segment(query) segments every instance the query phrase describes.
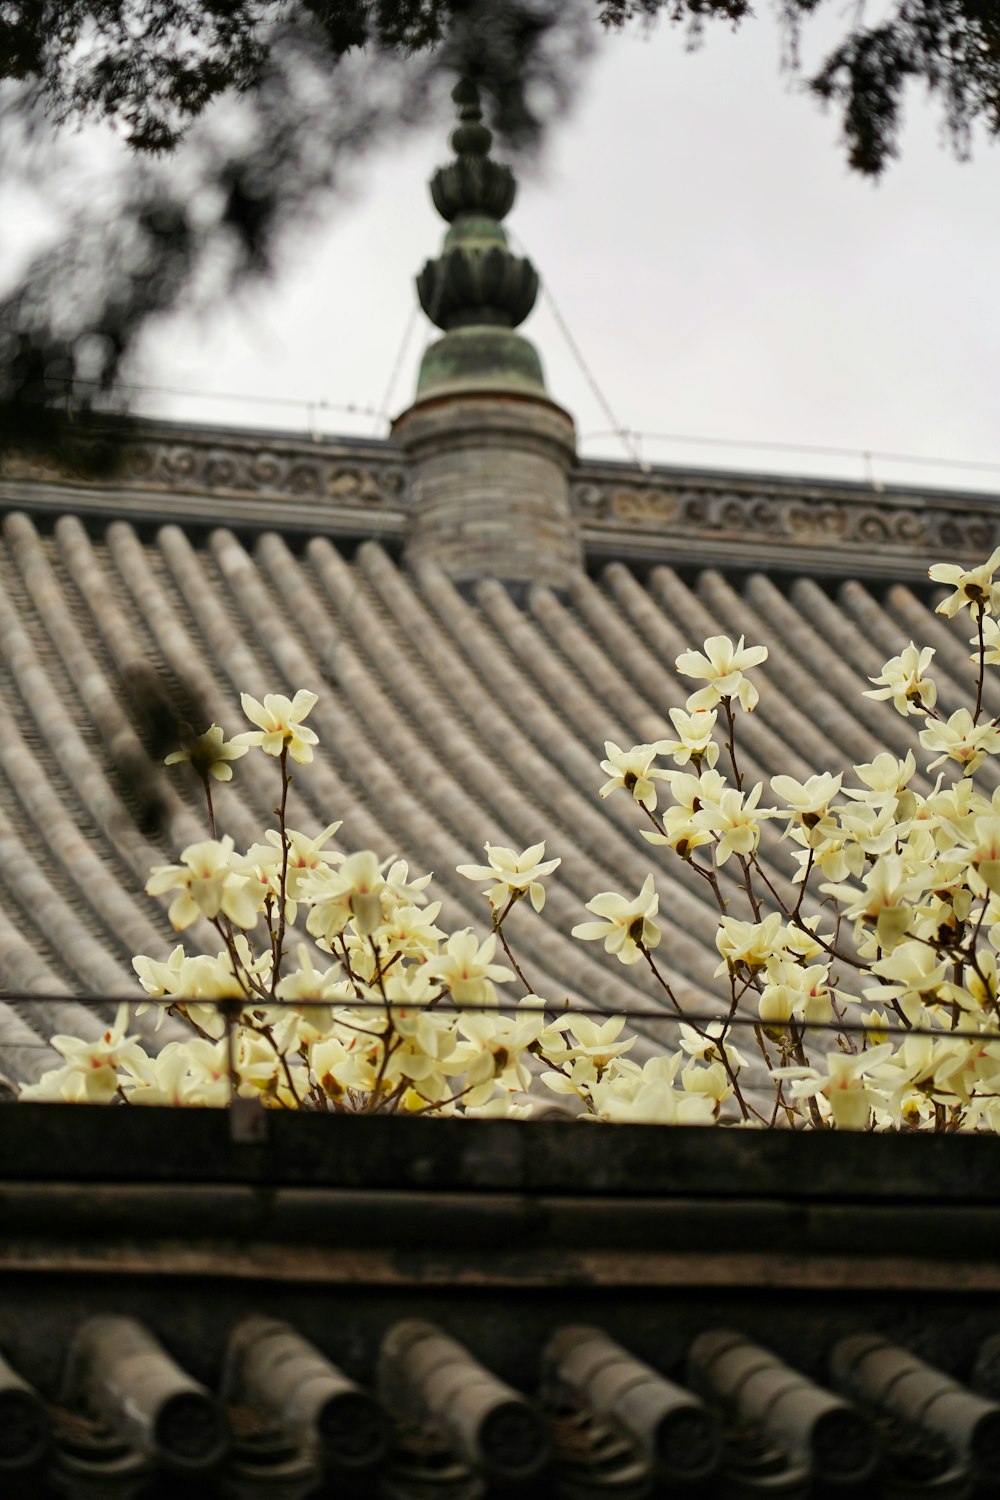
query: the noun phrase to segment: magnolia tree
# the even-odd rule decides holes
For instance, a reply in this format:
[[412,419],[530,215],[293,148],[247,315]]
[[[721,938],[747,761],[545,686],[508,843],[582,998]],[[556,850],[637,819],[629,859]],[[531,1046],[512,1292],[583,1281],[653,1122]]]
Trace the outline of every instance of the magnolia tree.
[[[557,1097],[586,1119],[765,1126],[1000,1130],[1000,793],[989,799],[973,781],[984,758],[1000,754],[1000,723],[983,710],[985,670],[1000,663],[1000,547],[981,568],[935,565],[929,577],[951,589],[937,611],[971,625],[976,701],[945,718],[938,708],[931,649],[910,645],[886,664],[868,695],[924,722],[918,737],[938,778],[925,796],[913,788],[916,759],[883,753],[845,773],[771,777],[772,805],[762,806],[763,783],[747,787],[739,760],[738,723],[759,701],[750,673],[765,662],[767,649],[717,635],[677,658],[677,671],[700,684],[682,709],[670,710],[676,737],[625,749],[607,742],[601,797],[621,792],[634,799],[648,843],[688,865],[717,902],[719,1017],[685,1014],[657,953],[661,940],[654,875],[633,895],[599,892],[573,937],[603,945],[625,965],[646,964],[677,1022],[675,1043],[639,1066],[623,1019],[561,1008],[532,992],[504,929],[511,911],[524,897],[541,913],[545,879],[558,865],[540,842],[521,852],[486,844],[486,863],[459,865],[459,874],[486,889],[493,932],[442,931],[426,875],[413,876],[403,861],[331,848],[338,822],[312,838],[287,825],[291,765],[308,766],[318,737],[305,722],[317,699],[312,692],[241,699],[253,728],[227,742],[217,725],[167,758],[188,764],[205,788],[209,838],[182,851],[180,863],[154,867],[146,889],[154,897],[174,892],[168,914],[178,932],[204,917],[218,933],[219,951],[133,960],[148,1001],[184,1022],[190,1035],[150,1053],[128,1029],[128,1004],[98,1042],[53,1038],[65,1061],[21,1098],[221,1106],[237,1096],[285,1109],[476,1116],[524,1116],[533,1092]],[[250,750],[274,758],[280,787],[276,826],[244,853],[217,835],[212,790]],[[785,899],[758,855],[764,821],[775,821],[794,848],[793,900]]]

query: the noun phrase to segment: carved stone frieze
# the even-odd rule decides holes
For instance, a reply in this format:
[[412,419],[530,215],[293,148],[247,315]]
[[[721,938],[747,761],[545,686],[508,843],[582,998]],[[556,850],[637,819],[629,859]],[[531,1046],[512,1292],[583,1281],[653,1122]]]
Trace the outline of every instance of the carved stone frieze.
[[828,568],[839,558],[854,567],[864,558],[873,571],[881,558],[892,557],[904,571],[926,570],[928,558],[975,557],[1000,542],[1000,504],[990,495],[955,495],[938,491],[875,491],[867,485],[744,479],[732,484],[712,475],[699,483],[673,473],[647,473],[633,481],[626,473],[602,474],[597,464],[577,468],[571,490],[572,505],[587,533],[607,551],[618,541],[625,552],[694,557],[700,544],[714,561],[776,563],[784,552],[798,563],[812,554]]
[[6,454],[0,464],[0,479],[99,485],[103,488],[152,491],[181,495],[268,497],[275,499],[329,501],[340,507],[380,508],[398,506],[405,498],[406,479],[402,457],[389,445],[361,444],[351,453],[349,438],[330,445],[332,452],[321,441],[313,451],[301,441],[271,442],[261,447],[236,436],[228,441],[215,433],[209,441],[193,433],[189,441],[170,432],[151,430],[122,439],[114,472],[91,479],[85,474],[72,474],[43,458]]

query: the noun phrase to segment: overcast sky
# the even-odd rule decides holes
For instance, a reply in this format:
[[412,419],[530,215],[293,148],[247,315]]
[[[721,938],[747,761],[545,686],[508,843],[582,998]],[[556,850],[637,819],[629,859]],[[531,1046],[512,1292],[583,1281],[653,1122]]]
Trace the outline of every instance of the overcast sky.
[[[941,134],[939,107],[913,95],[899,160],[877,186],[848,171],[837,123],[780,71],[780,43],[770,21],[746,22],[738,34],[716,27],[698,52],[686,51],[681,33],[668,27],[603,40],[572,115],[553,127],[541,160],[519,163],[520,196],[506,224],[517,247],[531,257],[615,418],[610,420],[543,297],[523,330],[541,350],[552,395],[574,413],[585,455],[630,456],[609,428],[625,426],[651,462],[874,478],[887,482],[1000,490],[1000,438],[997,433],[999,150],[979,136],[971,162],[958,162]],[[432,332],[422,316],[412,323],[414,273],[438,250],[444,228],[430,204],[426,179],[448,157],[449,101],[438,121],[362,164],[353,196],[337,202],[327,230],[296,243],[279,282],[208,321],[175,320],[154,330],[145,344],[143,378],[156,386],[266,398],[259,403],[145,396],[141,409],[211,422],[383,435],[385,419],[336,409],[347,405],[399,413],[411,399],[419,356]],[[996,464],[994,471],[890,463],[884,453]],[[857,451],[843,458],[719,442],[840,447]],[[658,440],[652,434],[714,439],[713,444]],[[408,326],[410,344],[392,380]]]

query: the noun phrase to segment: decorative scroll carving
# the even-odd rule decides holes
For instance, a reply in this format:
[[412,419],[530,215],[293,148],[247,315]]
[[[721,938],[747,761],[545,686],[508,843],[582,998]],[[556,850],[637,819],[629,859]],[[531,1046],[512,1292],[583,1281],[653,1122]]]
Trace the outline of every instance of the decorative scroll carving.
[[[403,463],[392,451],[348,455],[324,453],[319,445],[315,454],[294,447],[284,450],[276,445],[256,449],[241,443],[178,442],[171,437],[145,436],[125,439],[120,448],[120,461],[113,475],[100,478],[103,487],[165,491],[177,494],[286,497],[297,500],[313,498],[366,509],[401,503],[405,490]],[[87,483],[86,477],[67,473],[54,463],[7,454],[0,463],[0,476],[8,479],[47,482]]]
[[684,484],[644,477],[644,483],[629,484],[618,477],[588,477],[585,468],[571,488],[573,510],[585,523],[609,532],[620,530],[624,539],[645,533],[650,541],[732,541],[742,554],[757,540],[773,557],[775,546],[813,547],[828,554],[843,551],[845,557],[882,549],[924,560],[930,555],[975,557],[1000,542],[1000,508],[990,496],[955,499],[919,494],[910,502],[894,496],[875,501],[871,490],[859,486],[858,496],[796,493],[790,481],[787,493],[763,488]]
[[678,498],[674,494],[648,489],[620,489],[611,496],[611,509],[618,519],[628,522],[671,522],[677,517],[679,507]]

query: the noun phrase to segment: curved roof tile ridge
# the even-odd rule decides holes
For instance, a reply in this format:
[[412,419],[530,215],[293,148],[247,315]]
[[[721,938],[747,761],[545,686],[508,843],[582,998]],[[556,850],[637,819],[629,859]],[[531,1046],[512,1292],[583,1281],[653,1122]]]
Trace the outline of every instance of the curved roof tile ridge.
[[4,592],[0,590],[0,647],[21,702],[24,722],[33,722],[37,730],[38,752],[66,783],[69,794],[77,800],[82,826],[99,841],[109,846],[124,867],[140,873],[156,853],[137,828],[130,813],[109,782],[103,761],[94,755],[79,727],[63,705],[63,694],[54,684],[33,643]]
[[[551,853],[559,852],[565,860],[563,879],[553,880],[549,911],[561,918],[565,928],[582,918],[582,898],[594,894],[597,883],[607,883],[599,865],[588,871],[591,878],[586,879],[581,851],[575,850],[564,826],[554,824],[545,805],[528,810],[537,785],[533,780],[500,801],[507,779],[504,764],[495,762],[485,787],[479,778],[481,742],[458,722],[442,721],[449,726],[443,739],[462,744],[460,767],[472,757],[477,778],[475,796],[484,810],[502,818],[506,807],[517,821],[521,844],[545,836]],[[423,649],[430,639],[441,676],[464,710],[474,714],[480,735],[491,742],[499,732],[515,738],[510,743],[523,748],[523,739],[497,707],[497,683],[485,688],[452,650],[417,601],[410,598],[405,612],[411,630],[418,630]],[[398,575],[383,552],[369,551],[366,565],[382,590],[388,608],[401,597],[408,597],[411,589],[405,577]],[[561,950],[560,966],[580,970],[582,985],[586,971],[590,988],[597,978],[605,989],[610,982],[607,971],[584,961],[575,943]],[[475,814],[462,824],[468,844],[458,857],[467,860],[475,858],[484,835],[492,833],[481,814]],[[686,933],[679,936],[679,945],[704,982],[707,966],[703,945],[691,945]],[[560,790],[560,802],[567,805],[570,818],[583,818],[594,792],[588,785],[583,803]],[[562,896],[562,884],[575,868],[582,873],[577,883],[579,900]],[[543,948],[557,943],[539,927],[526,940]],[[464,644],[468,639],[467,625],[477,618],[475,611],[466,606],[461,633]],[[430,586],[436,593],[452,591],[444,577],[432,578]],[[453,783],[447,787],[449,813],[457,798]],[[510,712],[510,693],[499,694]],[[648,870],[648,858],[641,861],[642,875]],[[502,821],[501,837],[510,838],[505,826]],[[455,764],[454,751],[450,752],[448,764]]]
[[[530,593],[530,610],[563,658],[574,665],[588,681],[595,701],[607,706],[623,723],[636,726],[632,732],[641,743],[663,737],[671,731],[667,717],[650,701],[647,684],[641,688],[622,668],[621,641],[614,639],[610,616],[606,613],[600,627],[583,613],[584,602],[591,600],[592,585],[584,576],[574,581],[572,589],[573,612],[567,608],[550,589],[535,587]],[[655,675],[658,665],[650,658],[649,667]]]
[[733,594],[717,576],[707,588],[715,617],[732,628],[746,626],[751,641],[767,645],[769,656],[766,675],[760,677],[761,699],[755,714],[779,735],[783,733],[802,746],[815,763],[809,765],[810,773],[827,768],[832,754],[861,759],[868,752],[870,741],[846,713],[843,699],[828,675],[817,673],[815,653],[804,663],[795,645],[796,630],[805,627],[792,610],[777,607],[786,603],[765,587],[763,593],[753,590],[761,575],[755,575],[748,581],[746,597]]
[[594,681],[580,662],[567,657],[553,645],[540,623],[520,610],[502,584],[487,579],[478,585],[475,596],[490,630],[506,647],[511,658],[509,671],[523,676],[527,685],[549,711],[542,740],[551,740],[560,763],[578,786],[596,791],[601,775],[599,768],[600,747],[608,737],[615,741],[629,737],[629,730],[616,709],[599,700],[594,691]]
[[[506,614],[498,621],[463,598],[448,579],[429,563],[417,570],[417,582],[428,607],[440,623],[449,653],[449,678],[480,705],[476,712],[481,724],[492,714],[502,733],[504,725],[513,726],[521,743],[532,744],[548,763],[559,766],[569,782],[591,796],[598,783],[597,755],[590,756],[566,731],[566,721],[553,704],[546,682],[529,680],[519,664],[516,652],[520,631],[510,640],[505,626],[522,618],[519,611],[514,618]],[[554,670],[555,659],[551,655],[543,676]],[[544,642],[538,642],[540,656],[547,654]],[[493,600],[493,589],[487,586],[486,600]],[[503,597],[509,600],[506,589],[498,585]]]
[[[212,557],[195,550],[179,527],[163,527],[158,536],[161,551],[192,615],[192,634],[202,633],[226,680],[226,699],[235,705],[242,690],[258,697],[290,687],[288,682],[275,681],[275,672],[269,672],[241,629],[240,603],[222,586],[225,580],[215,574]],[[224,827],[229,819],[239,828],[241,843],[258,836],[273,812],[276,782],[269,769],[252,757],[239,777],[234,777],[229,796],[219,802]],[[316,778],[305,778],[291,790],[290,816],[295,827],[301,826],[304,814],[321,791],[310,785]],[[319,675],[315,668],[296,671],[291,690],[307,685],[307,680]],[[323,778],[322,762],[317,766],[317,776]]]
[[16,883],[8,889],[5,900],[22,912],[24,930],[34,929],[52,954],[66,955],[65,962],[79,976],[87,990],[110,993],[123,993],[130,987],[131,977],[109,953],[105,942],[88,930],[87,920],[91,913],[82,897],[71,907],[32,857],[34,851],[26,848],[11,823],[4,808],[0,805],[0,866],[18,871]]
[[[673,728],[669,718],[669,708],[683,705],[686,695],[673,670],[673,658],[662,654],[634,628],[617,595],[585,574],[574,581],[570,594],[571,602],[592,640],[597,643],[619,677],[628,684],[639,702],[644,705],[644,717],[635,721],[641,741],[646,742],[673,735]],[[656,688],[656,699],[650,698],[653,684]]]
[[[255,553],[258,569],[268,576],[275,590],[277,613],[283,605],[300,610],[305,638],[315,644],[314,658],[307,664],[300,653],[293,664],[315,674],[313,683],[297,678],[284,683],[290,693],[303,686],[318,692],[317,721],[325,724],[319,751],[307,774],[300,778],[299,791],[309,807],[310,817],[323,826],[337,818],[346,824],[342,836],[336,841],[346,848],[369,847],[383,851],[391,841],[378,811],[382,800],[377,794],[369,801],[360,795],[360,768],[377,769],[378,748],[359,736],[358,726],[353,722],[350,702],[337,678],[337,666],[333,656],[342,632],[329,611],[328,603],[320,599],[312,571],[301,564],[278,535],[267,532],[258,539]],[[269,616],[280,629],[276,614]]]
[[[14,1006],[0,999],[0,1097],[3,1092],[4,1078],[15,1078],[32,1083],[37,1082],[46,1070],[59,1066],[62,1060],[39,1031],[34,1030]],[[4,923],[0,920],[0,942],[6,943],[7,934]]]
[[135,902],[133,890],[126,889],[81,831],[46,778],[36,758],[20,739],[16,723],[6,722],[0,731],[0,761],[35,833],[42,837],[55,870],[77,892],[75,903],[88,920],[96,919],[118,948],[130,957],[147,944],[160,942],[162,934]]
[[[858,758],[871,755],[873,747],[891,749],[903,756],[911,746],[911,736],[903,725],[887,718],[880,704],[861,695],[867,684],[867,676],[858,674],[844,659],[841,650],[816,626],[796,609],[766,575],[756,574],[748,581],[748,597],[764,613],[788,660],[796,662],[800,677],[823,682],[825,691],[836,702],[844,729],[843,743]],[[837,625],[837,637],[842,638],[850,626],[842,620]]]
[[[601,856],[590,871],[590,878],[578,881],[581,897],[594,895],[598,886],[607,886],[609,876],[617,884],[623,877],[638,887],[654,861],[635,833],[634,809],[623,799],[594,804],[598,774],[591,773],[581,791],[569,784],[560,794],[560,804],[566,807],[569,818],[576,817],[575,829],[597,817]],[[660,869],[657,873],[662,912],[674,914],[667,917],[676,973],[709,990],[717,958],[714,947],[691,935],[707,928],[713,910],[686,870]],[[422,581],[468,654],[475,660],[481,650],[484,655],[484,670],[488,672],[492,654],[479,617],[444,577],[435,577],[429,564]],[[518,704],[536,730],[539,718],[551,725],[554,717],[533,689]],[[623,867],[614,854],[622,848],[620,841],[610,848],[604,821],[611,818],[629,830],[627,845],[628,863]],[[569,836],[563,823],[552,833],[547,852],[569,855]],[[492,697],[499,695],[512,712],[512,695],[507,690],[504,676],[500,681],[478,688]],[[688,875],[692,882],[692,890],[682,884],[678,877]],[[514,668],[504,662],[504,674],[514,674]]]

